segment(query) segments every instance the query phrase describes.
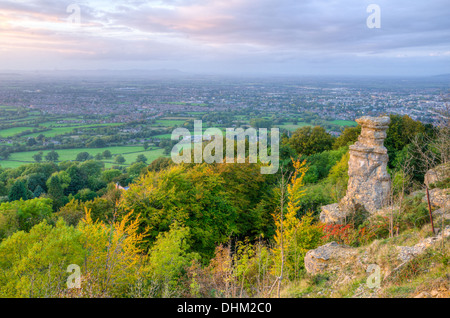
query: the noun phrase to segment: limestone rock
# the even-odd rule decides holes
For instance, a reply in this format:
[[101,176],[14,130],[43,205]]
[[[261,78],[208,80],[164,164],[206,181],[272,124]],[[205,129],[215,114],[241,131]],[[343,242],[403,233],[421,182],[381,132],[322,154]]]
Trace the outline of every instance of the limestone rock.
[[434,218],[435,217],[439,217],[444,216],[442,217],[446,220],[450,220],[450,209],[447,209],[441,208],[432,212]]
[[307,272],[314,275],[326,272],[340,272],[348,265],[354,265],[358,254],[356,249],[345,245],[340,245],[335,242],[331,242],[312,250],[308,251],[305,256],[304,261]]
[[450,226],[447,226],[442,233],[436,236],[430,237],[424,239],[420,242],[411,247],[405,246],[396,246],[399,252],[398,257],[402,262],[406,262],[416,257],[421,254],[429,247],[440,241],[445,238],[450,236]]
[[427,187],[430,187],[431,185],[444,180],[450,177],[450,163],[440,165],[434,168],[427,171],[424,177],[424,182]]
[[390,117],[366,117],[355,120],[361,125],[361,134],[355,144],[349,147],[350,151],[349,166],[349,178],[346,197],[352,198],[355,202],[361,204],[370,214],[381,208],[388,202],[391,186],[391,181],[390,176],[387,171],[387,165],[388,159],[387,150],[383,144],[390,121]]
[[[437,188],[429,190],[430,204],[437,207],[443,208],[450,209],[450,189],[442,189]],[[427,196],[425,195],[422,199],[423,202],[427,202]]]
[[346,216],[339,207],[338,203],[328,205],[324,206],[321,207],[320,221],[327,224],[344,224]]
[[341,220],[346,216],[362,208],[372,214],[387,204],[389,198],[391,186],[391,181],[390,176],[387,171],[388,156],[387,151],[383,144],[390,121],[390,117],[373,117],[365,116],[356,120],[361,126],[361,132],[357,142],[349,147],[350,156],[349,159],[349,168],[348,172],[349,178],[346,196],[336,205],[323,206],[321,219],[327,223],[334,223]]

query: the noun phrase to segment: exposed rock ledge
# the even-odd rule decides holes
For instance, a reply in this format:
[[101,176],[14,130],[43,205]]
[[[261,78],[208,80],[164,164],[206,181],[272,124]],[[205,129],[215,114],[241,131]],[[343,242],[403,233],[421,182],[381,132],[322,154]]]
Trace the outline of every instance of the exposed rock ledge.
[[[331,242],[315,249],[307,252],[304,259],[305,267],[307,272],[313,275],[324,273],[331,273],[344,274],[351,276],[355,267],[365,271],[368,265],[367,260],[367,250],[370,247],[357,248],[353,248],[345,245],[341,245],[335,242]],[[398,252],[397,261],[400,265],[393,269],[384,269],[385,277],[390,275],[390,274],[406,264],[407,262],[421,254],[429,247],[450,236],[450,226],[448,226],[436,236],[425,238],[420,242],[411,247],[405,246],[395,246]]]

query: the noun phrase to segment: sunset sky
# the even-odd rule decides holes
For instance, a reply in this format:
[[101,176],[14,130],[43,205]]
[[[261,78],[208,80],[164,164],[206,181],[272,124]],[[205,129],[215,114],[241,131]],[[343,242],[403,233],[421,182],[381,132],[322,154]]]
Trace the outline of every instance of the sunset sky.
[[[113,69],[176,69],[187,72],[202,73],[330,75],[430,75],[450,73],[450,5],[448,0],[353,0],[331,1],[305,0],[198,0],[126,1],[102,0],[95,1],[53,0],[8,1],[0,0],[0,71],[19,70]],[[365,8],[372,3],[381,7],[381,27],[369,29],[365,23],[369,15]]]

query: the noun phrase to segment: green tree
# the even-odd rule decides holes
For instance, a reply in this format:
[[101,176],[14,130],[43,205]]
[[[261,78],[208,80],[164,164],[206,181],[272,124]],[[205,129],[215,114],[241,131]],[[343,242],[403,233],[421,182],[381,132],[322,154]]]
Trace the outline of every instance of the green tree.
[[104,170],[101,174],[101,180],[107,183],[113,182],[113,180],[121,175],[123,173],[119,170],[115,169],[107,169],[109,170]]
[[112,156],[111,152],[109,151],[111,150],[106,150],[102,152],[103,157],[106,159],[110,159]]
[[145,163],[149,160],[148,159],[145,155],[141,154],[140,153],[137,157],[135,162],[140,162]]
[[125,163],[126,159],[121,155],[117,155],[115,158],[115,163],[120,164],[121,164]]
[[157,283],[159,296],[164,297],[169,297],[179,289],[179,282],[184,273],[185,268],[189,265],[192,260],[199,258],[198,254],[189,252],[189,228],[180,226],[177,222],[170,226],[170,231],[160,233],[157,238],[149,253],[149,270],[152,281]]
[[33,154],[33,159],[38,163],[40,163],[42,161],[43,157],[43,153],[41,152],[38,153],[34,155]]
[[328,134],[324,128],[319,126],[312,127],[310,126],[306,126],[297,129],[288,140],[289,145],[295,150],[297,154],[309,155],[322,152],[326,150],[331,150],[334,139],[330,134]]
[[180,224],[190,228],[192,241],[191,246],[192,250],[199,253],[208,259],[213,255],[216,244],[224,243],[228,240],[230,235],[237,232],[236,212],[230,200],[231,193],[227,193],[223,178],[212,170],[207,164],[194,166],[190,169],[184,166],[175,166],[158,173],[150,173],[133,184],[122,195],[121,207],[127,211],[134,211],[135,215],[141,214],[143,221],[142,228],[149,228],[148,245],[152,244],[159,233],[169,230],[171,224],[176,221]]
[[75,228],[66,226],[62,221],[57,223],[55,228],[44,221],[31,229],[29,233],[22,231],[17,232],[3,241],[0,245],[0,269],[2,273],[0,280],[0,297],[20,297],[24,298],[45,297],[57,297],[65,289],[68,275],[66,271],[69,264],[82,264],[86,255],[80,240],[81,233]]
[[74,165],[71,165],[66,171],[68,174],[70,178],[70,182],[65,190],[65,192],[67,195],[71,194],[75,194],[82,189],[86,188],[87,182],[87,177],[85,173],[78,166]]
[[53,151],[48,152],[46,156],[45,157],[46,161],[54,162],[58,161],[59,157],[59,155],[56,151],[52,150]]
[[139,177],[146,169],[147,165],[143,162],[135,162],[135,163],[131,165],[128,169],[128,172],[129,174],[133,179]]
[[28,200],[31,196],[30,197],[30,192],[27,188],[24,181],[20,180],[17,180],[13,185],[10,190],[8,194],[8,200],[10,201],[14,201],[22,199],[24,200]]
[[258,129],[261,128],[265,128],[270,129],[272,126],[272,120],[267,119],[263,118],[252,118],[250,121],[250,125],[254,128]]
[[60,179],[57,174],[50,177],[50,178],[47,185],[48,189],[48,195],[53,201],[53,210],[56,211],[61,207],[65,205],[68,200],[67,199],[64,195],[64,190]]
[[343,130],[340,136],[336,138],[333,144],[333,149],[338,149],[345,146],[348,146],[356,142],[361,132],[361,126],[359,125],[355,127],[348,127]]
[[39,185],[38,184],[33,193],[33,195],[35,198],[39,198],[41,195],[45,194],[45,190]]
[[48,198],[37,198],[24,201],[21,200],[0,204],[0,239],[7,237],[17,231],[28,231],[35,225],[48,218],[52,215],[52,200]]
[[93,157],[87,152],[80,152],[82,153],[78,153],[76,157],[76,161],[82,162],[85,161],[89,160]]

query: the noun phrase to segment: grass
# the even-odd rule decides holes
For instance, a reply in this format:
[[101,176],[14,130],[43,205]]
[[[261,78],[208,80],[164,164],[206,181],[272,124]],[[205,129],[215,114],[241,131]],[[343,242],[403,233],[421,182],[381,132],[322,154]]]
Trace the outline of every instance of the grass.
[[156,123],[160,124],[160,126],[167,127],[169,127],[177,125],[182,125],[187,121],[185,120],[156,120]]
[[67,134],[72,132],[76,129],[90,129],[100,127],[109,126],[113,126],[122,125],[118,123],[111,123],[109,124],[95,124],[72,126],[54,127],[47,131],[38,133],[34,133],[26,135],[26,137],[36,137],[41,134],[45,136],[46,137],[53,137],[57,135]]
[[170,139],[172,135],[173,134],[162,134],[158,135],[152,136],[152,138],[166,138]]
[[309,126],[311,125],[305,122],[299,122],[295,125],[291,122],[286,124],[280,125],[279,124],[279,128],[281,128],[286,129],[290,131],[294,131],[299,128],[307,126]]
[[331,124],[342,126],[357,126],[357,123],[353,121],[345,120],[332,120],[334,121],[329,121],[330,125]]
[[[95,148],[89,148],[69,149],[55,150],[59,155],[59,161],[66,161],[75,160],[78,153],[83,152],[88,152],[93,156],[106,150],[109,150],[114,155],[122,154],[126,160],[124,165],[129,165],[135,161],[138,155],[143,154],[148,158],[148,164],[159,157],[163,156],[163,149],[153,147],[149,150],[145,151],[142,146],[117,146],[119,147]],[[35,162],[32,157],[38,151],[31,151],[29,152],[20,152],[11,154],[10,159],[0,161],[0,165],[4,168],[15,168],[24,164],[33,163]],[[113,158],[103,160],[106,166],[116,165]],[[44,156],[51,151],[48,150],[43,152]]]
[[11,128],[0,130],[0,136],[5,138],[7,137],[11,137],[17,134],[27,130],[31,130],[37,127],[14,127],[12,128]]

